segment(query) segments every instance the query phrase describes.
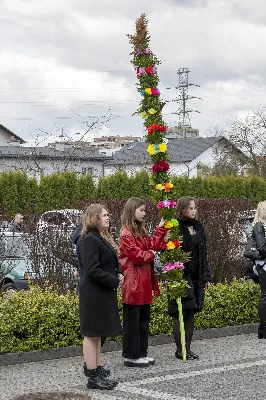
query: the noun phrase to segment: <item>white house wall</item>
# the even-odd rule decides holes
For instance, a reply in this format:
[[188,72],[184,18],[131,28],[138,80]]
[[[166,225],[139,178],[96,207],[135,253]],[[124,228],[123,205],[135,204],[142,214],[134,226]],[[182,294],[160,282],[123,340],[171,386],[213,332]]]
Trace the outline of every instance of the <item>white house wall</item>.
[[[215,157],[216,155],[213,147],[210,147],[193,160],[189,162],[185,163],[170,163],[170,172],[172,175],[181,176],[188,174],[190,178],[197,176],[197,164],[200,162],[204,164],[213,165],[215,161]],[[140,166],[132,164],[133,165],[122,166],[106,165],[105,170],[105,175],[108,176],[114,173],[120,168],[124,169],[128,174],[130,176],[134,176],[138,172],[144,169],[150,172],[151,170],[151,165]]]
[[74,171],[79,174],[85,171],[82,169],[92,169],[92,174],[95,179],[103,175],[103,161],[69,161],[66,166],[66,160],[40,159],[36,158],[36,159],[11,158],[6,158],[0,157],[0,172],[7,171],[23,170],[26,171],[27,175],[31,177],[36,177],[38,181],[40,179],[41,169],[45,175],[49,175],[55,172],[61,172],[65,170]]
[[7,131],[0,127],[0,146],[7,146],[9,141],[10,141],[10,138],[11,134],[7,132]]

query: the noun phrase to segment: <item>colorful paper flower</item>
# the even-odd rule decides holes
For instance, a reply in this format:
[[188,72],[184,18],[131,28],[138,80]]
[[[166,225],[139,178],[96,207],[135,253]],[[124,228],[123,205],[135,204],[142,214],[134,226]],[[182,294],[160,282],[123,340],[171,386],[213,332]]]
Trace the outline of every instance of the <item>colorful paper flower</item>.
[[160,96],[160,91],[156,88],[151,88],[151,91],[153,95]]
[[155,184],[155,189],[160,190],[160,191],[164,190],[164,185],[162,184],[157,184],[156,186]]
[[164,189],[166,193],[169,192],[170,192],[170,191],[173,187],[174,185],[170,182],[166,183],[165,182]]
[[151,53],[149,48],[147,47],[146,46],[145,53],[147,55],[149,55]]
[[154,124],[151,125],[147,127],[148,133],[149,134],[153,134],[154,131],[159,131],[166,132],[166,128],[162,125],[159,125],[154,123]]
[[145,92],[150,95],[152,94],[152,89],[150,88],[145,88]]
[[148,149],[147,150],[149,154],[154,155],[157,153],[155,146],[153,144],[149,144]]
[[148,111],[148,113],[152,115],[156,113],[157,112],[154,108],[150,108]]
[[181,262],[179,261],[175,263],[176,269],[179,269],[183,270],[184,268],[184,264]]
[[[163,200],[165,201],[160,201],[157,206],[159,208],[175,208],[177,203],[175,201],[171,200]],[[178,220],[173,219],[171,221],[174,225],[174,221],[178,222],[176,221]]]
[[161,248],[162,250],[166,250],[167,248],[167,243],[166,242],[164,243],[163,244]]
[[167,151],[167,147],[165,143],[162,143],[158,144],[159,153],[160,152],[166,153],[165,152]]
[[147,113],[145,111],[140,114],[143,119],[147,117]]
[[174,226],[173,225],[171,221],[167,221],[165,225],[164,226],[165,229],[170,229]]
[[179,224],[177,220],[175,219],[171,219],[171,223],[172,223],[174,227],[177,227]]
[[169,162],[167,162],[163,160],[155,164],[152,168],[152,172],[154,173],[158,173],[166,171],[168,171],[170,167],[168,163]]
[[153,67],[151,66],[149,66],[145,68],[146,73],[151,75],[152,73],[153,75]]
[[172,250],[176,247],[174,243],[172,242],[174,241],[168,241],[167,244],[167,248],[168,250]]
[[139,55],[140,57],[141,53],[139,48],[136,48],[135,51],[138,57]]
[[166,273],[171,270],[178,269],[179,269],[183,270],[184,269],[184,265],[183,263],[178,261],[179,262],[171,263],[164,265],[163,270],[163,271],[161,272]]
[[173,242],[175,246],[175,247],[179,248],[180,246],[180,242],[177,240],[173,240]]

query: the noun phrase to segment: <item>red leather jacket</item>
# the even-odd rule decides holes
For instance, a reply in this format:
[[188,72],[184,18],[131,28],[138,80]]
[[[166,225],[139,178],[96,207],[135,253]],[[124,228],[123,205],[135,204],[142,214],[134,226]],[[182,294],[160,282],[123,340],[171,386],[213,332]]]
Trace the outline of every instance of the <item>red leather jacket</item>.
[[122,271],[124,275],[124,283],[122,289],[122,302],[126,304],[137,305],[152,304],[152,290],[157,298],[160,294],[157,278],[153,270],[154,253],[150,250],[160,250],[164,241],[164,237],[167,229],[158,227],[155,231],[154,237],[148,237],[138,238],[126,227],[124,227],[121,234],[120,241],[120,254],[119,259]]

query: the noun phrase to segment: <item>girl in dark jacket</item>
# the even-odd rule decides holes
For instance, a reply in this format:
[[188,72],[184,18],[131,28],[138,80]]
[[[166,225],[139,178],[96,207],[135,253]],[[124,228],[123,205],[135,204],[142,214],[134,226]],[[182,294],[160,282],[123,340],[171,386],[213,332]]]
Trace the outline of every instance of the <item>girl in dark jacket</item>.
[[100,204],[91,204],[86,210],[83,217],[81,236],[83,237],[82,252],[82,263],[84,267],[84,274],[80,284],[80,327],[81,335],[84,336],[83,347],[83,352],[86,365],[84,371],[88,379],[87,387],[90,389],[113,389],[117,382],[112,381],[107,378],[110,373],[110,371],[101,366],[100,357],[101,337],[109,337],[121,335],[122,331],[120,321],[117,297],[117,289],[119,285],[123,283],[123,277],[119,272],[119,266],[116,251],[116,245],[108,231],[109,225],[109,215],[106,209]]
[[260,299],[259,304],[259,310],[260,324],[258,330],[258,338],[261,339],[263,338],[266,339],[266,236],[265,238],[266,230],[266,201],[264,201],[259,203],[256,213],[254,217],[252,232],[252,236],[259,254],[259,255],[255,262],[254,272],[258,274],[261,291]]
[[[194,314],[202,310],[204,302],[204,290],[209,289],[211,280],[211,273],[208,265],[206,251],[206,239],[204,229],[202,225],[196,218],[197,211],[194,198],[190,197],[183,197],[178,200],[177,210],[180,232],[183,238],[182,248],[185,252],[189,252],[191,259],[185,263],[184,276],[189,285],[187,292],[187,296],[182,298],[183,313],[186,339],[186,347],[187,359],[199,359],[198,355],[192,352],[190,348],[194,330]],[[177,305],[175,300],[168,299],[168,311],[170,316],[173,317],[173,330],[176,346],[176,357],[182,360],[182,349],[181,342],[179,318]]]

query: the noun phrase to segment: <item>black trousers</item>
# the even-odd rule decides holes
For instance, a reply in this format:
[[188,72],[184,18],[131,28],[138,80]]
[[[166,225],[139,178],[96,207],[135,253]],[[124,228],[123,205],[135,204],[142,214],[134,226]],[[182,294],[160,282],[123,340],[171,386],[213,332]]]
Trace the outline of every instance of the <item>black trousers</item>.
[[[188,309],[183,311],[184,326],[185,330],[186,351],[189,352],[193,336],[194,328],[194,320],[195,310],[193,309]],[[179,315],[177,314],[173,319],[173,332],[177,350],[181,355],[182,353],[181,337],[180,330]]]
[[258,310],[259,314],[260,322],[260,328],[266,330],[266,272],[263,268],[263,266],[257,265],[256,268],[258,272],[259,276],[259,280],[261,291]]
[[133,305],[123,304],[123,350],[122,354],[124,358],[136,359],[144,357],[147,357],[148,343],[149,333],[150,311],[150,305]]

